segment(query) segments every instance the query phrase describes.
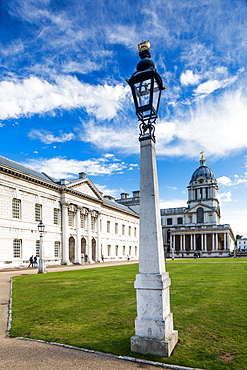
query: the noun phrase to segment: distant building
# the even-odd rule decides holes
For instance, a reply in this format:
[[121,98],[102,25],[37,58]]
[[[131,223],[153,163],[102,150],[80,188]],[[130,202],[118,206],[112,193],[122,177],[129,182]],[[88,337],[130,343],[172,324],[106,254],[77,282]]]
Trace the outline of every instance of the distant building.
[[[192,257],[196,254],[202,257],[223,257],[228,255],[234,248],[235,237],[229,224],[220,224],[220,207],[218,197],[218,187],[216,178],[212,170],[206,166],[206,160],[202,154],[199,166],[192,175],[188,188],[188,196],[187,207],[161,209],[161,218],[163,234],[164,250],[166,257]],[[136,190],[131,198],[127,193],[121,193],[121,199],[116,199],[116,202],[129,207],[139,213],[140,193]]]
[[218,187],[216,178],[212,170],[206,166],[206,161],[203,154],[200,161],[200,166],[193,172],[188,188],[188,196],[187,207],[164,209],[161,210],[161,214],[165,255],[168,257],[192,257],[195,253],[202,257],[206,257],[227,256],[234,248],[235,237],[229,224],[220,224],[220,209],[218,197]]
[[242,251],[246,252],[247,250],[247,238],[243,237],[240,238],[242,239],[238,239],[236,240],[237,244],[237,251]]
[[28,266],[29,256],[39,254],[39,239],[38,224],[41,219],[45,225],[44,242],[44,251],[47,264],[69,264],[73,263],[80,264],[87,257],[90,263],[101,261],[102,254],[105,260],[126,260],[128,256],[132,259],[138,259],[139,251],[139,215],[128,207],[117,203],[112,197],[103,197],[102,194],[84,173],[80,173],[76,180],[59,180],[42,172],[35,171],[11,160],[0,156],[0,268]]

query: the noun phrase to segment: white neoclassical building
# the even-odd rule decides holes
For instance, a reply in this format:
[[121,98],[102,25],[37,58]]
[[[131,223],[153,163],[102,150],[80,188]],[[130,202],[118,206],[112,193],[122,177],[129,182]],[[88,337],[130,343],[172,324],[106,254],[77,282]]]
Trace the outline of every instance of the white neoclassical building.
[[30,255],[39,255],[39,249],[40,237],[37,226],[41,219],[45,225],[44,240],[44,251],[46,264],[60,264],[81,263],[86,257],[89,263],[100,261],[102,256],[107,260],[138,259],[139,215],[128,207],[119,204],[110,197],[103,197],[101,193],[84,173],[80,173],[77,179],[71,181],[67,180],[58,180],[44,173],[35,171],[9,159],[0,156],[0,268],[27,266]]
[[[206,161],[203,155],[200,160],[200,166],[193,172],[188,188],[188,196],[187,207],[161,209],[161,217],[164,247],[165,257],[193,257],[195,253],[203,257],[226,257],[234,248],[235,237],[229,224],[220,224],[220,207],[218,197],[218,187],[216,178],[212,170],[206,166]],[[134,191],[132,198],[126,193],[121,193],[121,199],[115,200],[119,203],[129,207],[134,211],[139,212],[140,196],[139,191]]]
[[220,224],[220,207],[218,197],[218,187],[216,178],[212,170],[206,166],[206,161],[202,153],[200,165],[193,173],[188,187],[188,196],[187,207],[163,209],[161,211],[162,224],[165,255],[168,257],[174,256],[181,257],[192,257],[195,253],[202,257],[226,257],[234,248],[235,237],[229,224]]

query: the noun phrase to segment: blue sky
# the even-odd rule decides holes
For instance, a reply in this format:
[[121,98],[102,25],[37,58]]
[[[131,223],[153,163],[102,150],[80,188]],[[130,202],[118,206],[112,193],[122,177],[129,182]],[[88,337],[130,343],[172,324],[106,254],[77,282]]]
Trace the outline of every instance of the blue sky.
[[125,81],[134,71],[139,59],[136,44],[146,40],[150,40],[152,57],[167,89],[163,92],[156,129],[156,135],[161,207],[186,206],[187,187],[193,172],[199,165],[200,153],[204,149],[208,167],[212,168],[218,180],[221,203],[222,223],[230,223],[235,234],[247,235],[247,7],[247,0],[158,0],[134,2],[130,0],[111,1],[65,0],[2,0],[0,4],[0,155],[25,164],[59,178],[75,178],[79,172],[85,172],[104,194],[111,194],[118,197],[121,192],[131,192],[139,189],[139,157],[138,124],[134,111],[130,90]]

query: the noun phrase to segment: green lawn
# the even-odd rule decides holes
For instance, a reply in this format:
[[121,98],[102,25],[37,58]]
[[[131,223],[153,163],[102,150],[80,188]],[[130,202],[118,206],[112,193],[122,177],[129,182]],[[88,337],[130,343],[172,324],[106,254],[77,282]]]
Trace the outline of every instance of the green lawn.
[[153,360],[171,364],[203,368],[209,370],[234,369],[238,370],[247,369],[246,329],[247,325],[246,263],[195,263],[182,263],[174,261],[167,263],[167,269],[172,280],[171,291],[171,310],[174,316],[174,326],[179,332],[179,342],[170,358],[164,358],[135,354],[130,351],[130,338],[134,333],[134,321],[136,313],[135,291],[133,284],[139,265],[129,265],[44,274],[20,276],[13,279],[13,318],[10,336],[20,336],[62,343],[119,355],[125,355]]

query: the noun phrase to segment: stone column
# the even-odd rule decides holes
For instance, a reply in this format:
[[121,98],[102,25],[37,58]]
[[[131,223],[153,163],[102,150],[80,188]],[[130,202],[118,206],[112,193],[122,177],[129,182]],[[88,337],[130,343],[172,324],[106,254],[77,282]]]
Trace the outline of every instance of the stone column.
[[216,243],[215,250],[218,250],[218,233],[215,234]]
[[201,250],[203,253],[204,247],[204,234],[201,234]]
[[169,287],[171,283],[169,275],[165,270],[165,266],[160,213],[156,161],[155,144],[152,139],[147,139],[140,142],[140,240],[139,273],[136,277],[135,285],[137,300],[137,316],[135,322],[135,334],[131,339],[131,350],[134,352],[164,356],[169,356],[176,344],[178,339],[178,332],[173,330],[173,317],[170,311],[170,296]]
[[101,240],[100,223],[100,212],[98,212],[97,217],[97,246],[96,244],[97,251],[96,256],[97,254],[97,261],[101,261]]
[[92,238],[91,234],[92,236],[91,229],[91,214],[92,210],[90,210],[88,211],[87,224],[88,237],[87,250],[88,258],[88,262],[92,262]]
[[212,233],[212,250],[215,250],[215,235],[216,234]]
[[76,214],[76,248],[75,259],[75,263],[80,264],[81,264],[81,235],[80,230],[81,232],[80,217],[80,207],[77,207]]
[[204,250],[207,251],[207,235],[205,232],[204,237]]
[[227,244],[226,249],[230,251],[230,234],[228,230],[227,235]]
[[180,246],[179,251],[181,252],[183,248],[183,242],[182,235],[180,235]]
[[60,203],[62,204],[62,247],[63,253],[61,265],[62,264],[66,265],[69,264],[69,252],[68,247],[69,249],[68,242],[68,209],[69,203],[65,202]]
[[193,246],[195,252],[196,249],[196,234],[193,234]]
[[172,256],[173,261],[175,257],[175,235],[173,235],[171,236],[172,240],[172,246],[171,244],[172,250],[171,249]]
[[185,250],[185,233],[183,236],[183,247],[182,248],[184,252]]
[[191,233],[190,238],[190,250],[193,250],[193,236]]
[[224,233],[224,250],[228,249],[227,248],[226,246],[227,240],[226,239],[227,235],[228,234]]

